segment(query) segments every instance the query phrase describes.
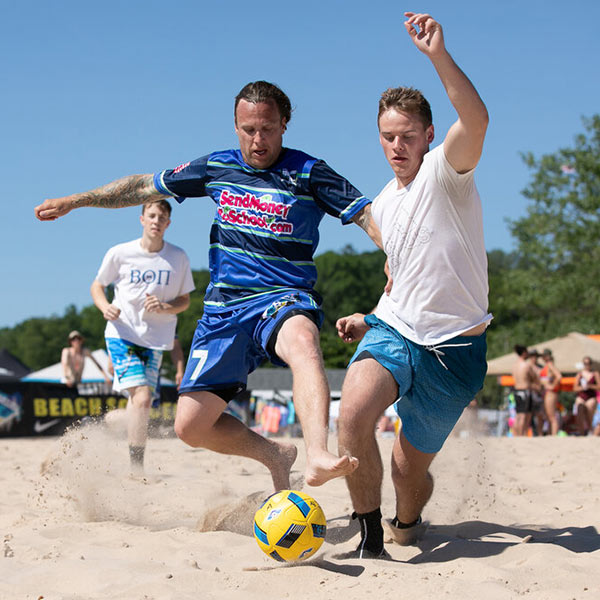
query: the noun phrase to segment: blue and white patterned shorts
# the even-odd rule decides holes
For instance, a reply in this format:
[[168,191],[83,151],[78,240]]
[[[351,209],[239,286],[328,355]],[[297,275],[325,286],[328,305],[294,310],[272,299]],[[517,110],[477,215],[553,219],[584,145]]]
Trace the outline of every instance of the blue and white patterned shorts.
[[115,374],[114,388],[118,391],[123,391],[133,387],[148,385],[152,390],[156,389],[159,380],[160,368],[162,360],[162,351],[142,347],[118,338],[106,338],[106,345],[112,361]]

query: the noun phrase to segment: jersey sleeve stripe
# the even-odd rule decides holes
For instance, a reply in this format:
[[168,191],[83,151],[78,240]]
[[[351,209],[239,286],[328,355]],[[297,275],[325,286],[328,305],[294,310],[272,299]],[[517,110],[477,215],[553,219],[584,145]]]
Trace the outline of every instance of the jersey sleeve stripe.
[[359,211],[362,207],[371,202],[369,199],[364,196],[361,196],[357,198],[342,211],[339,216],[342,221],[346,222]]
[[154,174],[153,178],[153,182],[156,190],[162,194],[173,197],[177,195],[170,191],[164,182],[164,175],[165,171],[162,172]]

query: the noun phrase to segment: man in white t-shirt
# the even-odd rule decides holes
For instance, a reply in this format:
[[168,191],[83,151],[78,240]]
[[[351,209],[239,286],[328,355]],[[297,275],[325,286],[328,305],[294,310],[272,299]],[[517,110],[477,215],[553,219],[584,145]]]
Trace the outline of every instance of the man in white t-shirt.
[[[147,435],[149,414],[154,392],[158,382],[163,351],[173,347],[178,314],[188,308],[190,302],[189,293],[194,289],[194,285],[188,257],[182,249],[164,241],[164,234],[170,223],[171,206],[165,199],[143,205],[140,221],[143,229],[142,238],[111,247],[106,254],[91,288],[91,294],[95,304],[107,320],[105,336],[115,375],[114,386],[118,391],[127,391],[129,397],[127,426],[131,465],[135,472],[142,472]],[[111,304],[106,298],[105,287],[114,284],[114,298]]]
[[446,50],[441,26],[427,14],[406,13],[405,26],[415,46],[431,60],[458,115],[441,145],[429,151],[434,135],[430,105],[420,92],[411,88],[390,88],[381,96],[378,119],[380,142],[395,176],[374,201],[371,214],[381,231],[392,282],[391,291],[384,293],[372,315],[356,314],[337,320],[339,337],[348,342],[362,339],[351,362],[344,384],[338,423],[340,454],[347,453],[359,458],[359,467],[346,478],[355,513],[361,524],[361,541],[353,556],[376,558],[386,557],[380,508],[383,467],[374,432],[378,418],[393,402],[402,424],[392,452],[392,478],[396,494],[396,516],[385,525],[390,538],[403,545],[414,543],[424,529],[420,513],[433,492],[433,481],[427,469],[465,408],[481,388],[487,368],[485,330],[492,317],[488,312],[487,259],[483,240],[481,206],[472,173],[479,160],[488,122],[488,112],[474,87]]

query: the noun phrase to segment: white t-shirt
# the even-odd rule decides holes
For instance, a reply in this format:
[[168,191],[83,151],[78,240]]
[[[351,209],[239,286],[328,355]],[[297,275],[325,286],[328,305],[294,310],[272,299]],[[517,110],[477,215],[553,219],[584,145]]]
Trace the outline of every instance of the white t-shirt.
[[445,341],[478,325],[489,322],[493,317],[488,312],[487,254],[484,246],[481,203],[474,181],[473,171],[459,175],[449,163],[441,145],[426,154],[416,177],[406,188],[399,189],[395,178],[390,181],[372,203],[372,216],[381,230],[383,243],[393,281],[391,295],[382,294],[374,314],[399,331],[403,336],[420,345],[432,345]]
[[168,350],[172,348],[178,316],[170,314],[147,312],[144,308],[144,302],[147,294],[156,295],[159,300],[167,302],[192,291],[194,285],[188,257],[182,249],[167,242],[159,252],[147,252],[141,246],[141,239],[116,245],[108,250],[95,279],[104,286],[114,284],[115,293],[113,302],[121,311],[119,318],[113,321],[107,321],[105,337],[117,337],[146,348],[161,350]]

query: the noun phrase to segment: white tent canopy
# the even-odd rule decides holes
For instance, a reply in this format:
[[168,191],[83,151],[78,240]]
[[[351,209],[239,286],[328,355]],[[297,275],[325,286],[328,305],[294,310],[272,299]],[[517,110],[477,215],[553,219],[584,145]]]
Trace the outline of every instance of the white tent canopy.
[[[35,382],[58,383],[63,382],[63,372],[61,362],[52,365],[31,373],[20,379],[26,382]],[[103,373],[89,357],[85,357],[84,366],[82,377],[82,383],[100,383],[105,382],[105,377]],[[94,358],[102,367],[107,374],[108,372],[108,355],[104,349],[97,349],[91,353]]]

